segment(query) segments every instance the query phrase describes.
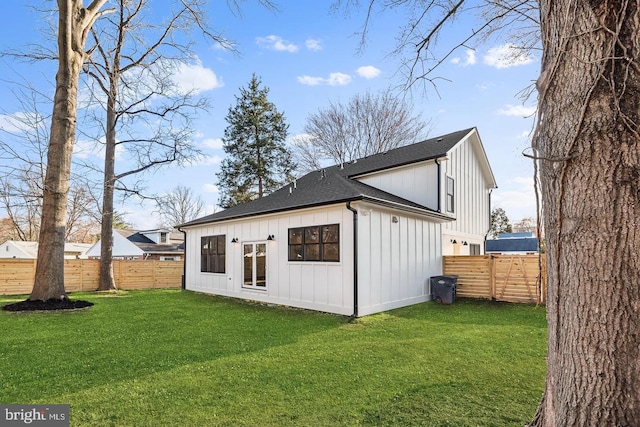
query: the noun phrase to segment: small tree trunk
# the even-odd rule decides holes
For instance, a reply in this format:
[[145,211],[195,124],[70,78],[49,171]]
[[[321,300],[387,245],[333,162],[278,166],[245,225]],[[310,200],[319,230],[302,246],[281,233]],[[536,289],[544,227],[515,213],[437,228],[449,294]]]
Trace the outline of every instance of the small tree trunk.
[[535,141],[540,157],[548,272],[548,324],[549,332],[546,386],[544,397],[531,426],[640,426],[640,259],[638,255],[640,244],[640,127],[640,17],[637,2],[583,2],[547,0],[540,2],[544,53],[541,78],[538,83],[540,96],[540,122]]

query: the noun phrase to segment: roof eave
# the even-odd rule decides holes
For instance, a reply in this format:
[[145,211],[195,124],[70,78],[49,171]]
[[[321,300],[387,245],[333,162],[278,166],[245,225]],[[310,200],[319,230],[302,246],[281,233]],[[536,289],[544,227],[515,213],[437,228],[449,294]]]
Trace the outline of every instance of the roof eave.
[[249,213],[194,223],[192,222],[178,226],[181,228],[186,228],[195,227],[203,225],[249,218],[258,216],[274,214],[318,207],[358,201],[364,201],[425,216],[426,216],[437,222],[449,222],[457,220],[453,217],[427,208],[420,208],[390,201],[370,196],[361,195],[357,197],[346,198],[324,202],[288,208],[277,209],[261,212],[257,212]]
[[408,205],[402,204],[373,197],[367,196],[369,197],[363,197],[362,200],[374,203],[380,205],[397,209],[410,212],[416,214],[427,216],[431,219],[441,223],[447,222],[451,222],[456,220],[456,218],[428,208],[420,208]]
[[363,199],[363,195],[358,197],[346,198],[302,205],[298,205],[291,207],[267,210],[259,212],[252,212],[220,218],[200,221],[196,220],[189,223],[179,225],[178,228],[186,228],[208,224],[241,219],[259,216],[306,209],[343,203],[350,201],[355,201]]

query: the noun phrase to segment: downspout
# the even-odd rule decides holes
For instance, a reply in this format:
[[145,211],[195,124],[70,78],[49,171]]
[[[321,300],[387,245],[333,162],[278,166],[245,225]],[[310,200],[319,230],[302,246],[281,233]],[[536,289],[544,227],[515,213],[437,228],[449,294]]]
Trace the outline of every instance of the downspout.
[[485,234],[484,241],[484,253],[486,256],[486,242],[488,238],[488,235],[491,231],[492,224],[491,221],[491,215],[492,211],[491,202],[491,197],[493,189],[492,187],[490,190],[489,188],[489,201],[488,205],[489,207],[489,217],[488,215],[489,221],[489,227],[487,233]]
[[435,162],[437,165],[437,212],[441,212],[441,164],[438,158],[437,159],[436,157]]
[[179,226],[177,230],[184,234],[184,244],[183,265],[183,273],[182,277],[181,288],[182,290],[186,290],[186,264],[187,242],[187,238],[186,231],[182,230]]
[[353,212],[353,262],[354,266],[353,277],[354,284],[353,291],[354,301],[353,314],[351,315],[351,319],[354,319],[358,317],[358,230],[358,211],[351,207],[351,203],[349,201],[345,204],[347,209]]

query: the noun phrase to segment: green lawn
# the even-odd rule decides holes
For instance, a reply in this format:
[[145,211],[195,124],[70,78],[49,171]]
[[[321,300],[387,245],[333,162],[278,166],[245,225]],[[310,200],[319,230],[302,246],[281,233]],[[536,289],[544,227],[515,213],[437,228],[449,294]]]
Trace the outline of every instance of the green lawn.
[[[70,313],[41,313],[21,314],[0,312],[0,403],[58,403],[71,404],[71,426],[434,426],[521,426],[532,418],[544,387],[546,343],[546,323],[544,307],[458,299],[454,305],[426,303],[350,321],[343,317],[295,309],[267,306],[177,290],[154,290],[116,294],[76,293],[71,297],[95,302],[91,309]],[[0,296],[1,305],[21,298]]]

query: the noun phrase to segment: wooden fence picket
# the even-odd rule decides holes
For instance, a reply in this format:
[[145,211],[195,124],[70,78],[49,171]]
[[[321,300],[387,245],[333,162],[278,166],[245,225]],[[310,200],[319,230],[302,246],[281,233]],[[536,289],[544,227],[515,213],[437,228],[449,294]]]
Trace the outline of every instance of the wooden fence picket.
[[[546,294],[545,267],[545,258],[539,259],[537,255],[486,255],[482,256],[443,256],[443,274],[458,276],[457,295],[463,297],[481,298],[512,302],[544,303]],[[480,272],[487,272],[487,274],[477,274]],[[542,275],[539,269],[542,265]]]

